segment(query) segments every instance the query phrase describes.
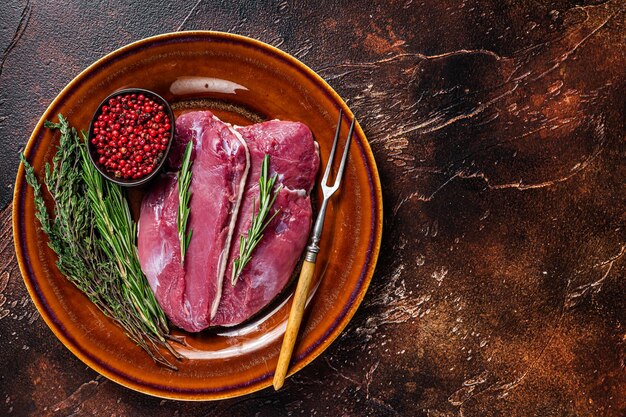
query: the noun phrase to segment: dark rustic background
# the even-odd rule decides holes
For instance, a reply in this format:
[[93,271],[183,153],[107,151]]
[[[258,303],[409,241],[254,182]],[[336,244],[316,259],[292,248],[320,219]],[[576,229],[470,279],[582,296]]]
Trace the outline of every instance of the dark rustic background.
[[[0,12],[0,195],[2,236],[0,242],[0,415],[64,416],[307,415],[358,416],[622,416],[626,414],[625,326],[626,178],[626,59],[625,2],[458,0],[336,2],[177,1],[8,1]],[[366,298],[351,324],[328,351],[289,381],[279,394],[269,389],[250,396],[214,403],[183,403],[156,399],[133,392],[97,376],[59,343],[39,317],[25,290],[15,260],[10,227],[10,201],[19,152],[46,106],[73,77],[99,57],[134,40],[165,32],[194,29],[212,29],[248,35],[284,49],[316,70],[351,104],[371,142],[381,175],[385,206],[385,229],[378,269]]]

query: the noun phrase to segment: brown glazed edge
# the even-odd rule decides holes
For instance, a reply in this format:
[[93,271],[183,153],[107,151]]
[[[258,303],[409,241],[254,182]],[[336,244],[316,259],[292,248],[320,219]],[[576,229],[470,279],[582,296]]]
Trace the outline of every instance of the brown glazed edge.
[[[109,379],[128,388],[157,397],[169,399],[197,401],[225,399],[252,393],[271,386],[272,374],[251,382],[249,385],[220,392],[173,391],[151,385],[136,377],[130,378],[100,364],[84,353],[69,339],[61,328],[61,323],[56,323],[44,305],[30,279],[30,274],[25,264],[22,237],[18,232],[20,216],[24,211],[19,197],[25,178],[23,165],[19,164],[13,196],[12,221],[14,242],[18,264],[27,289],[35,305],[46,323],[61,342],[76,356],[88,366]],[[244,36],[214,31],[187,31],[163,34],[147,38],[131,43],[108,54],[93,63],[68,83],[49,105],[34,129],[24,150],[24,155],[29,155],[35,138],[57,103],[63,96],[92,71],[103,63],[134,48],[156,41],[191,36],[206,36],[250,45],[271,55],[275,55],[288,62],[295,68],[314,80],[343,110],[347,117],[355,117],[340,96],[316,73],[294,57],[266,43]],[[373,275],[381,244],[383,218],[381,185],[373,154],[367,141],[358,141],[368,163],[370,192],[372,197],[374,223],[370,234],[371,250],[368,263],[362,271],[363,277],[361,288],[341,319],[329,333],[306,348],[306,353],[290,367],[288,375],[293,375],[320,355],[338,336],[354,315],[366,292]],[[358,139],[365,136],[358,122],[355,127]]]

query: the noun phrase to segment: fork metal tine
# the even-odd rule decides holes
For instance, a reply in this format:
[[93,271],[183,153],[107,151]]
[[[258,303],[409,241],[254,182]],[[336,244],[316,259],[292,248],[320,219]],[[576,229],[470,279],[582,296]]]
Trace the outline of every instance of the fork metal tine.
[[343,154],[339,169],[338,170],[334,184],[332,187],[333,189],[333,194],[337,190],[341,183],[344,170],[353,134],[355,124],[355,120],[353,117],[350,127]]
[[342,119],[343,117],[343,112],[340,108],[336,131],[331,150],[327,164],[321,184],[323,187],[327,186],[328,180],[333,163],[337,144],[340,133]]
[[328,160],[324,177],[321,184],[322,192],[324,197],[321,203],[311,236],[310,244],[307,248],[307,254],[306,259],[314,263],[316,255],[319,250],[318,244],[322,232],[327,205],[330,198],[333,194],[338,189],[341,182],[346,163],[350,145],[356,121],[353,117],[343,153],[341,162],[333,186],[327,185],[327,179],[332,168],[334,156],[336,150],[338,139],[340,133],[341,119],[343,114],[341,109],[337,126],[337,130],[331,152]]

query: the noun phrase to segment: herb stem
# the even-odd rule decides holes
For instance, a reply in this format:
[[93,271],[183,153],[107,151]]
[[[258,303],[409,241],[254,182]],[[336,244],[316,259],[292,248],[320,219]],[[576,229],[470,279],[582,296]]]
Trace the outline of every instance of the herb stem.
[[246,235],[242,234],[240,237],[240,248],[239,256],[234,260],[232,269],[231,284],[235,285],[239,276],[252,257],[252,253],[263,237],[264,230],[277,214],[280,210],[275,210],[271,216],[267,218],[271,209],[282,186],[279,186],[277,190],[273,191],[277,178],[276,173],[269,178],[269,169],[270,157],[267,153],[263,158],[259,182],[259,197],[258,212],[255,213],[256,209],[256,202],[253,200],[253,209],[251,225],[249,230]]
[[192,235],[192,230],[187,231],[188,225],[188,220],[190,212],[190,203],[191,195],[190,186],[192,177],[191,164],[192,166],[191,155],[194,141],[190,140],[187,144],[184,153],[182,165],[178,175],[178,190],[179,202],[177,216],[177,223],[180,246],[181,264],[184,265],[185,257]]

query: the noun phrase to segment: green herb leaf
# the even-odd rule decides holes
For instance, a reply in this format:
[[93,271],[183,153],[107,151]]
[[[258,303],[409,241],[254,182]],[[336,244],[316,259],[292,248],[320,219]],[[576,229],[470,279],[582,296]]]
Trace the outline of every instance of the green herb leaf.
[[270,157],[267,153],[263,159],[259,181],[259,204],[258,211],[256,211],[256,202],[253,201],[253,209],[251,226],[247,234],[240,236],[240,252],[238,257],[234,260],[232,270],[231,283],[234,287],[239,276],[251,258],[254,250],[263,237],[263,232],[274,217],[278,214],[279,210],[275,210],[273,214],[268,218],[269,212],[275,201],[276,197],[282,186],[273,192],[273,189],[278,176],[275,174],[269,179],[269,169]]
[[179,202],[177,216],[177,223],[181,255],[181,264],[184,264],[185,256],[192,234],[192,229],[187,232],[188,224],[188,219],[190,212],[190,203],[191,195],[190,186],[192,177],[191,164],[192,166],[191,155],[194,142],[190,140],[187,144],[184,153],[182,165],[178,175],[178,190]]
[[48,212],[41,187],[33,169],[24,154],[20,155],[25,171],[27,181],[33,189],[37,217],[44,232],[48,235],[50,248],[57,254],[57,265],[60,271],[106,315],[115,321],[129,337],[148,353],[157,363],[176,369],[160,351],[160,347],[166,348],[176,359],[181,357],[166,341],[175,339],[170,335],[165,316],[151,291],[139,265],[135,243],[136,226],[131,217],[129,207],[120,187],[103,180],[89,160],[85,144],[63,116],[59,115],[59,123],[46,122],[45,127],[61,130],[60,142],[51,164],[46,164],[44,182],[52,200],[53,218]]

